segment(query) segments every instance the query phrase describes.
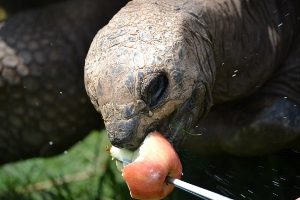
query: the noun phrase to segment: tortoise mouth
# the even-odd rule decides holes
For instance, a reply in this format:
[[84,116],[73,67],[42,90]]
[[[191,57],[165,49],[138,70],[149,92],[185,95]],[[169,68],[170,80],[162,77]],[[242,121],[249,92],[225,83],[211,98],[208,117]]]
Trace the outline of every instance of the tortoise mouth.
[[[145,128],[142,134],[136,133],[134,134],[135,131],[138,131],[138,128],[132,129],[131,134],[127,134],[132,136],[122,140],[116,140],[117,138],[109,137],[113,145],[118,147],[123,148],[130,150],[136,150],[143,142],[146,136],[150,133],[154,131],[158,131],[167,138],[167,139],[175,148],[180,145],[182,141],[192,126],[192,122],[194,118],[186,107],[184,106],[175,110],[170,114],[164,118],[158,121],[155,121]],[[124,134],[114,134],[113,135],[111,131],[109,136],[114,135],[126,135]],[[184,105],[189,103],[187,101]],[[141,135],[143,137],[137,137]],[[117,141],[113,142],[114,140]]]
[[181,107],[175,110],[168,116],[162,120],[161,121],[157,126],[157,130],[166,137],[171,144],[176,148],[179,147],[184,140],[185,138],[190,132],[189,130],[195,125],[194,122],[197,117],[192,114],[190,106],[190,100],[187,100]]
[[173,146],[177,149],[184,143],[186,138],[190,135],[196,135],[194,129],[198,127],[199,121],[205,117],[207,110],[205,102],[199,105],[195,105],[195,100],[192,96],[184,102],[180,107],[172,112],[169,116],[162,120],[157,129],[159,131],[164,135]]
[[170,143],[177,149],[183,144],[186,138],[190,135],[194,135],[193,130],[197,125],[201,119],[205,116],[207,110],[207,106],[204,95],[198,95],[195,91],[191,96],[180,104],[177,104],[176,108],[170,113],[162,118],[150,122],[146,119],[142,119],[143,115],[139,116],[134,116],[135,120],[132,119],[128,120],[115,120],[109,127],[107,123],[106,126],[110,131],[109,132],[110,139],[113,145],[117,145],[117,147],[124,148],[131,150],[136,150],[143,142],[145,138],[149,133],[154,131],[158,131],[167,138]]

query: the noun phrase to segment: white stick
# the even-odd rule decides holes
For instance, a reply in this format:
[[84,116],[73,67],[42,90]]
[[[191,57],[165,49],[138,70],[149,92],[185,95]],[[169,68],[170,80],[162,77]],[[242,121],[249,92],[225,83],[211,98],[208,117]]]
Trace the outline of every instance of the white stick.
[[169,183],[173,184],[176,187],[186,191],[196,196],[212,200],[232,200],[232,199],[210,191],[199,187],[177,179],[171,177],[167,177],[166,181]]
[[[180,189],[184,190],[194,195],[205,199],[214,200],[232,200],[232,199],[210,191],[199,187],[177,179],[167,176],[166,181],[168,183],[172,184],[176,187]],[[122,160],[119,156],[115,156],[112,154],[116,160],[123,163],[123,165],[126,165],[130,163],[132,161],[128,161],[131,159],[126,160]]]

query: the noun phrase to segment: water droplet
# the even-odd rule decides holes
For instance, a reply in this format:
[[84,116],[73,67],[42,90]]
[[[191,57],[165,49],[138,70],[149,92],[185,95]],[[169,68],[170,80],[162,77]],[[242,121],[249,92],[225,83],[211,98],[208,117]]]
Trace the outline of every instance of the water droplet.
[[285,99],[287,99],[286,95],[284,98]]
[[299,190],[300,188],[299,186],[294,186],[295,189]]
[[294,150],[296,149],[292,150],[293,152],[299,154],[300,152],[299,150]]
[[64,92],[61,91],[58,93],[62,94]]
[[246,198],[246,196],[242,194],[239,195],[242,196],[244,198]]
[[234,73],[237,73],[238,71],[239,70],[234,70]]
[[286,179],[284,177],[280,177],[281,180],[285,181]]
[[236,75],[237,74],[233,74],[232,77],[235,77]]
[[276,181],[272,181],[274,186],[279,187],[281,185]]
[[248,189],[248,192],[252,194],[253,194],[253,191],[252,191]]
[[280,23],[279,25],[278,23],[278,28],[282,26],[283,24],[284,23]]
[[53,141],[49,141],[49,144],[50,146],[53,145]]
[[282,117],[285,119],[288,117],[286,116]]
[[279,195],[273,192],[272,194],[275,196],[277,196]]

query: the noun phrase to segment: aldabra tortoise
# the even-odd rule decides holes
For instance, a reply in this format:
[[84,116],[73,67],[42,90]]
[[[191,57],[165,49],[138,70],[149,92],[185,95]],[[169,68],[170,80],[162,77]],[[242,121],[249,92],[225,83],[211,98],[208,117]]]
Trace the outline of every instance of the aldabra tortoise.
[[[113,17],[109,24],[99,31],[91,45],[85,64],[85,84],[87,92],[97,111],[101,112],[111,143],[119,148],[136,149],[151,130],[157,130],[164,134],[180,153],[183,164],[183,179],[236,199],[294,199],[300,195],[300,170],[299,153],[288,152],[262,157],[258,157],[284,149],[299,149],[300,123],[300,8],[298,0],[277,1],[256,0],[135,0],[130,2]],[[203,157],[204,154],[220,154],[226,153],[225,157]],[[193,199],[185,195],[178,199]],[[256,157],[236,158],[240,156],[259,156]]]
[[174,145],[181,145],[202,153],[223,151],[238,155],[254,155],[263,154],[299,144],[300,128],[300,38],[299,30],[300,24],[299,2],[295,1],[282,1],[200,0],[135,0],[127,4],[95,37],[86,59],[85,70],[85,81],[86,89],[95,108],[101,113],[108,131],[108,135],[113,145],[130,149],[136,149],[151,130],[160,130]]
[[101,120],[96,114],[89,101],[84,88],[83,73],[84,59],[91,41],[98,30],[125,4],[126,0],[120,0],[112,2],[108,0],[71,0],[44,8],[22,12],[11,17],[1,25],[0,32],[0,164],[30,157],[51,155],[62,151],[82,138],[101,124]]

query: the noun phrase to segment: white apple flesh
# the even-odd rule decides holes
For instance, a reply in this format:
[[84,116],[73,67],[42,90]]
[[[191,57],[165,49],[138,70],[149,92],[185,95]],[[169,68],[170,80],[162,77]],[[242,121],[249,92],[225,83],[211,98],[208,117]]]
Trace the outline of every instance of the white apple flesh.
[[112,157],[117,160],[117,164],[121,169],[123,178],[124,178],[129,188],[131,196],[136,199],[141,199],[145,200],[150,199],[161,199],[167,196],[174,188],[174,186],[166,183],[166,177],[168,176],[179,179],[182,173],[182,166],[179,158],[175,150],[165,137],[156,131],[149,134],[145,139],[140,148],[133,152],[123,149],[112,147],[110,150]]

